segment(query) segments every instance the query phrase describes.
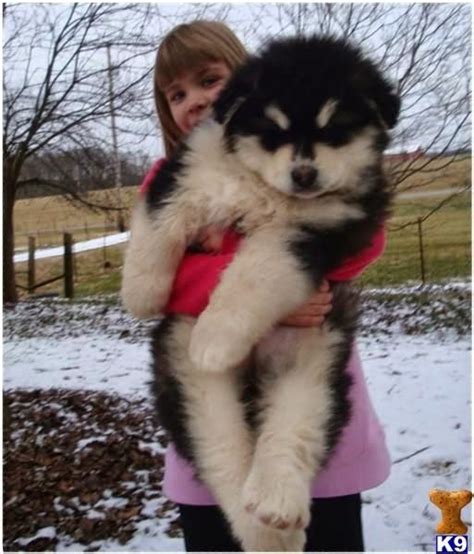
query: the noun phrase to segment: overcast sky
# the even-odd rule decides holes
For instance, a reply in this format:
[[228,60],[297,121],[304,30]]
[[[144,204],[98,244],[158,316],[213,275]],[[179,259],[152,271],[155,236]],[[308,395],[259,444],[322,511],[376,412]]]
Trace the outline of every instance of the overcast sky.
[[[278,34],[293,34],[298,24],[306,33],[319,32],[321,21],[314,4],[306,4],[302,16],[291,21],[287,14],[282,13],[282,5],[255,3],[225,4],[159,3],[152,4],[137,4],[141,12],[112,23],[122,26],[124,36],[135,36],[140,50],[146,53],[124,69],[114,78],[122,80],[151,68],[154,62],[154,55],[161,38],[176,24],[194,19],[199,12],[199,17],[208,19],[223,18],[251,51],[255,51],[261,43]],[[407,95],[399,131],[410,123],[412,116],[430,103],[452,101],[457,94],[464,94],[466,87],[470,88],[469,78],[471,67],[470,37],[471,29],[471,7],[468,3],[461,5],[462,15],[456,29],[457,37],[450,31],[451,40],[460,42],[460,38],[469,46],[452,55],[437,67],[438,74],[431,75],[429,79],[437,81],[437,89],[430,85],[424,92],[413,88]],[[378,17],[378,25],[373,27],[369,37],[366,31],[354,32],[353,41],[362,44],[363,48],[376,62],[381,57],[390,33],[394,33],[397,17],[405,17],[407,29],[421,8],[421,4],[384,4],[383,12]],[[134,138],[124,132],[119,132],[119,147],[124,150],[141,150],[148,153],[153,157],[159,157],[162,153],[156,117],[153,111],[151,75],[144,90],[144,102],[151,113],[146,123],[140,126],[140,130],[148,133],[148,137]],[[398,148],[411,149],[429,144],[435,135],[441,116],[431,112],[417,122],[417,132],[405,140],[398,136]],[[7,83],[19,82],[23,78],[26,61],[26,55],[22,59],[17,57],[13,66],[3,65],[9,69],[3,73]],[[39,76],[47,58],[47,50],[36,49],[30,63],[30,73]],[[112,62],[119,61],[129,54],[136,46],[131,44],[112,47]],[[105,48],[92,53],[89,62],[104,68],[107,64]],[[406,55],[406,64],[393,65],[388,74],[392,79],[400,79],[410,58]],[[453,146],[470,139],[470,128],[468,124],[464,130],[455,140]],[[349,5],[332,4],[336,14],[335,21],[343,17]],[[394,56],[401,47],[405,38],[400,36],[400,40],[394,42],[392,48]],[[149,7],[148,23],[139,29],[143,12]],[[110,136],[110,121],[103,121],[104,137]],[[125,130],[130,128],[130,121],[119,119],[119,126]],[[438,30],[436,36],[440,43],[448,39]],[[458,118],[451,118],[449,125],[453,126],[463,116],[461,112]],[[25,4],[23,8],[34,16],[33,6]],[[434,7],[441,15],[446,5],[438,4]],[[56,4],[54,9],[59,11],[69,5]],[[411,15],[406,15],[407,6],[415,6]],[[429,48],[434,49],[432,41],[426,51],[426,59],[429,60]],[[4,29],[7,36],[9,31],[8,17]],[[453,87],[453,82],[459,80],[459,87]],[[410,94],[417,99],[415,104],[410,99]],[[335,25],[332,30],[339,33]]]

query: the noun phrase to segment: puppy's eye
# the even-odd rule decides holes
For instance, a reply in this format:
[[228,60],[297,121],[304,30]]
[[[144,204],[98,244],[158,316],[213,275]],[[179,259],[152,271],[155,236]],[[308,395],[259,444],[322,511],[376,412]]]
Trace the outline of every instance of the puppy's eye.
[[332,115],[326,127],[352,127],[360,125],[363,123],[363,119],[360,115],[353,112],[348,111],[344,110],[339,110]]
[[282,127],[272,119],[265,117],[267,118],[262,119],[262,125],[271,130],[277,130],[281,131],[282,129]]
[[270,132],[274,133],[281,132],[282,128],[273,120],[266,117],[261,117],[254,120],[254,126],[258,131],[263,132]]

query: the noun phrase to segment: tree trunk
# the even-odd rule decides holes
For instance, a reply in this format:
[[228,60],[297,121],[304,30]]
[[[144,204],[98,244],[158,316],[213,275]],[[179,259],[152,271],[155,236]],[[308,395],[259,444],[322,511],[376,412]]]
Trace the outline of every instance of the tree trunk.
[[14,239],[13,214],[15,199],[15,177],[12,164],[7,161],[4,165],[3,200],[3,304],[10,303],[16,303],[18,300],[16,285],[14,265]]

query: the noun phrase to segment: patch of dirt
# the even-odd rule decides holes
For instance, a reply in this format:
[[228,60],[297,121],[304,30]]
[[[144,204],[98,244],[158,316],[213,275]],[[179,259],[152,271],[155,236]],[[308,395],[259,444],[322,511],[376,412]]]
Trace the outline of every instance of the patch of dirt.
[[144,341],[148,336],[151,328],[155,325],[155,321],[141,321],[137,320],[125,312],[120,305],[116,296],[98,296],[78,301],[71,301],[60,298],[31,298],[19,302],[4,312],[4,340],[11,340],[33,338],[69,338],[92,335],[99,333],[131,342]]
[[[380,333],[388,335],[395,333],[414,335],[430,332],[438,332],[441,339],[448,331],[459,336],[471,333],[471,286],[469,282],[455,283],[406,287],[400,287],[363,290],[361,296],[361,311],[360,334],[364,336]],[[128,342],[143,342],[149,335],[151,328],[155,325],[155,321],[138,321],[123,311],[116,294],[86,298],[78,301],[70,301],[59,298],[31,298],[20,302],[4,312],[4,340],[12,340],[28,338],[50,337],[55,339],[101,333]]]
[[161,489],[165,440],[163,431],[155,424],[151,408],[144,400],[128,401],[120,397],[95,392],[60,390],[35,391],[13,390],[3,396],[8,419],[4,434],[4,551],[39,551],[56,550],[60,537],[62,544],[80,543],[87,551],[100,550],[100,541],[113,538],[124,545],[133,537],[138,521],[154,519],[162,525],[163,532],[170,536],[180,536],[175,506],[163,497]]
[[382,333],[388,335],[397,332],[408,335],[415,335],[436,332],[441,341],[448,333],[459,337],[471,333],[472,324],[471,317],[471,290],[470,283],[460,284],[448,283],[444,285],[429,285],[414,287],[403,287],[391,289],[374,289],[363,292],[362,297],[362,322],[360,331],[362,335],[371,335],[375,333]]
[[455,461],[451,460],[438,459],[434,459],[427,462],[421,464],[417,467],[412,469],[413,474],[418,477],[423,477],[427,475],[432,476],[450,476],[454,475],[460,471]]

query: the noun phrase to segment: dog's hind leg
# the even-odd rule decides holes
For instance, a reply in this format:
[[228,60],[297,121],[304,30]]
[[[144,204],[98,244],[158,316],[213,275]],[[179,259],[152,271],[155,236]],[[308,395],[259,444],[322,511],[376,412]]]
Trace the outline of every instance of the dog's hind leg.
[[243,490],[242,502],[248,511],[254,513],[261,522],[274,528],[306,528],[310,518],[310,484],[328,455],[329,445],[329,432],[337,402],[331,389],[331,372],[335,370],[335,353],[341,350],[343,335],[335,330],[328,331],[327,324],[320,328],[298,329],[282,327],[277,330],[259,346],[259,355],[267,380],[265,384],[258,438],[252,468]]
[[190,361],[187,353],[190,334],[193,326],[193,319],[182,317],[178,325],[171,325],[167,333],[165,344],[161,344],[160,351],[166,359],[155,360],[162,370],[173,371],[180,386],[181,401],[193,461],[198,471],[199,477],[210,489],[229,522],[233,533],[245,551],[301,551],[304,545],[304,533],[297,531],[291,533],[278,531],[261,525],[254,516],[245,511],[240,500],[242,488],[250,470],[254,447],[254,438],[246,422],[245,406],[241,402],[240,367],[233,371],[219,374],[210,374],[196,370]]

